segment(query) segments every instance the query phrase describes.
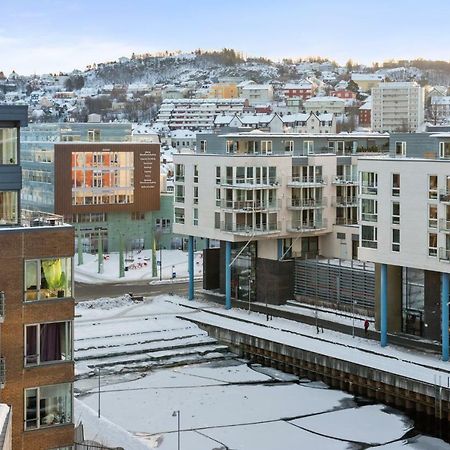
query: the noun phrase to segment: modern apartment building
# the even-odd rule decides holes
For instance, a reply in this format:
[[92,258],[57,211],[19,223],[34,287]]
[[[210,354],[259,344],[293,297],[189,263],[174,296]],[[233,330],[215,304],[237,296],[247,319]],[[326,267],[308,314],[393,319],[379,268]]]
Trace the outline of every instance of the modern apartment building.
[[[22,204],[28,209],[45,211],[64,215],[67,222],[75,224],[85,252],[96,252],[101,238],[104,251],[119,251],[122,236],[126,235],[124,246],[128,250],[152,247],[155,235],[163,248],[171,248],[178,240],[172,236],[173,195],[165,192],[160,194],[159,168],[160,164],[159,143],[131,143],[131,124],[116,124],[90,123],[68,124],[52,124],[32,125],[22,131],[23,177]],[[64,149],[71,148],[77,144],[84,154],[84,159],[67,157]],[[76,196],[83,195],[84,199],[76,198],[77,205],[73,204],[71,194],[67,192],[75,181],[77,176]],[[140,197],[148,198],[148,202],[135,202]],[[64,202],[58,202],[64,191],[66,196]]]
[[[219,289],[226,295],[226,306],[230,306],[231,298],[254,299],[276,303],[292,298],[293,280],[293,257],[309,257],[319,255],[348,258],[356,257],[357,241],[354,237],[357,232],[357,158],[363,149],[386,150],[388,146],[388,136],[379,134],[313,135],[264,133],[257,132],[200,135],[196,153],[175,154],[175,216],[174,231],[189,236],[189,260],[193,263],[193,239],[202,237],[220,241],[220,249],[209,249],[205,252],[204,269],[204,288]],[[193,279],[189,297],[193,296]]]
[[321,97],[312,97],[307,100],[303,102],[303,109],[308,112],[321,113],[329,113],[337,115],[342,115],[345,111],[346,101],[337,97],[326,96]]
[[363,73],[351,73],[351,80],[358,84],[359,89],[366,92],[369,91],[373,88],[380,85],[380,83],[383,83],[385,79],[385,76],[381,74]]
[[450,133],[427,134],[406,134],[393,135],[390,157],[361,158],[358,163],[360,175],[360,238],[359,259],[377,263],[377,324],[382,333],[382,344],[386,345],[388,332],[403,332],[442,341],[443,359],[448,361],[449,327],[450,219]]
[[424,90],[415,82],[391,82],[387,83],[382,83],[372,89],[372,104],[371,123],[372,131],[389,132],[403,131],[404,132],[412,132],[417,130],[424,123]]
[[232,98],[228,99],[218,98],[211,98],[207,99],[175,99],[171,100],[167,99],[162,102],[155,124],[166,127],[172,130],[178,129],[201,130],[209,130],[213,128],[215,117],[220,114],[229,114],[242,113],[248,105],[248,101],[244,99]]
[[74,440],[73,407],[72,403],[74,371],[73,358],[73,321],[74,313],[73,280],[74,229],[69,225],[65,225],[61,217],[46,213],[20,211],[20,192],[22,184],[20,153],[20,128],[27,125],[27,108],[20,106],[0,106],[0,310],[1,314],[0,335],[0,373],[1,381],[0,402],[8,404],[12,409],[12,441],[14,450],[72,449]]

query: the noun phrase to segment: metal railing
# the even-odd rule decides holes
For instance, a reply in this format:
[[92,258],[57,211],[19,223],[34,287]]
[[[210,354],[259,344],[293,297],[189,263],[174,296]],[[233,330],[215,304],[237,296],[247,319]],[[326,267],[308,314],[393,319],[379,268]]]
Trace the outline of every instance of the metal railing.
[[332,204],[333,206],[340,207],[354,207],[358,205],[358,199],[357,197],[353,197],[337,196],[338,197],[333,197]]
[[243,224],[228,224],[224,222],[221,222],[220,227],[221,231],[230,232],[235,234],[246,235],[255,235],[271,233],[279,232],[281,228],[280,222],[271,222],[254,226]]
[[59,226],[64,225],[64,218],[62,215],[58,215],[46,212],[27,210],[22,208],[21,213],[21,225],[25,227],[38,227]]
[[298,232],[315,231],[322,230],[327,228],[327,219],[320,219],[322,220],[309,221],[295,220],[291,221],[290,225],[288,227],[289,231],[294,232]]
[[221,186],[229,186],[245,188],[246,187],[265,187],[276,188],[281,185],[280,179],[276,177],[270,177],[266,179],[244,178],[235,178],[227,177],[221,179]]
[[377,222],[377,217],[378,217],[377,213],[368,213],[362,212],[361,215],[361,219],[362,221],[373,222]]
[[326,184],[326,180],[325,177],[321,176],[306,177],[298,176],[291,176],[293,177],[288,177],[287,184],[290,185],[322,185]]
[[225,209],[242,210],[251,212],[255,211],[268,210],[275,210],[280,209],[281,205],[281,201],[278,199],[270,202],[262,201],[243,201],[221,200],[221,208]]
[[377,185],[367,184],[361,184],[361,194],[372,195],[377,195],[378,191],[378,187]]
[[323,207],[327,205],[327,197],[323,197],[318,199],[310,198],[296,198],[288,199],[288,208],[310,208]]
[[351,185],[355,185],[359,183],[357,177],[353,176],[335,176],[332,181],[333,184],[340,185],[346,185],[350,184]]
[[336,225],[356,225],[358,222],[356,218],[337,217],[336,218]]
[[361,247],[368,248],[377,249],[377,241],[369,240],[361,240]]

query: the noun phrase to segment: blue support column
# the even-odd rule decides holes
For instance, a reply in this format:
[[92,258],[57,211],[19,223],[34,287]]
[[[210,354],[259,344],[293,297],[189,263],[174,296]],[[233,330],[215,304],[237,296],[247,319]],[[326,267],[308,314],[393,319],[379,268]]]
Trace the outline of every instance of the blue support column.
[[282,239],[278,239],[277,242],[277,259],[280,260],[283,255],[283,241]]
[[380,326],[381,342],[381,346],[384,347],[387,345],[387,264],[381,264],[381,272],[380,295]]
[[189,288],[188,297],[189,301],[194,299],[194,238],[193,236],[189,236],[188,241],[188,261],[189,283]]
[[226,242],[225,265],[225,291],[226,295],[225,308],[227,309],[231,309],[231,242]]
[[449,273],[441,273],[441,320],[442,348],[442,361],[449,361]]

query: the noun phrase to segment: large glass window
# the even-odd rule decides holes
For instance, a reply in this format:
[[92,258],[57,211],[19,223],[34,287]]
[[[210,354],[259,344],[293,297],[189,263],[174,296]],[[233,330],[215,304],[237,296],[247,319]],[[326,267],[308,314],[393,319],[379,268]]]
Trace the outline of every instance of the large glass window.
[[392,196],[399,196],[400,194],[400,174],[392,174]]
[[106,204],[128,204],[134,202],[134,152],[114,152],[106,150],[101,152],[72,152],[72,204],[77,205]]
[[362,225],[361,228],[361,245],[362,247],[371,248],[377,248],[377,227]]
[[0,165],[18,164],[17,151],[17,128],[0,128]]
[[364,199],[361,199],[361,219],[364,221],[376,222],[377,220],[377,203],[379,203],[375,200],[369,199],[362,198]]
[[436,199],[437,199],[438,185],[438,176],[436,175],[429,175],[429,193],[428,198],[433,200]]
[[25,261],[25,301],[45,300],[49,299],[71,297],[72,295],[72,258],[66,257],[64,258],[59,258],[36,260],[29,260]]
[[450,158],[450,142],[440,142],[439,144],[439,148],[440,158],[444,158],[446,159]]
[[175,164],[175,181],[178,182],[184,182],[184,165],[182,164]]
[[361,193],[364,194],[377,195],[377,173],[371,172],[361,172]]
[[65,383],[63,384],[51,385],[28,389],[25,390],[25,415],[24,413],[25,430],[41,428],[57,425],[67,424],[72,422],[72,383]]
[[67,361],[72,360],[72,323],[68,321],[66,322],[59,322],[30,325],[25,326],[25,366],[60,361]]
[[0,191],[0,226],[3,225],[18,224],[18,195],[17,191]]

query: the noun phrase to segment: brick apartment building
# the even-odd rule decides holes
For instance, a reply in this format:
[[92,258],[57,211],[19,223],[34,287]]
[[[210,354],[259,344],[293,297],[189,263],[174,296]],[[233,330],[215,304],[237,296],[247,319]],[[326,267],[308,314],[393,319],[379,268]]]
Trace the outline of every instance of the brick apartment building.
[[20,193],[22,181],[19,145],[20,127],[27,124],[27,108],[20,106],[0,106],[0,298],[3,304],[1,309],[3,321],[0,326],[0,340],[2,387],[0,394],[0,402],[11,405],[13,418],[12,437],[14,450],[34,450],[49,449],[68,450],[73,448],[74,433],[73,418],[73,392],[72,385],[74,376],[73,353],[73,319],[74,315],[73,276],[74,231],[71,226],[64,224],[60,217],[50,214],[20,212]]

